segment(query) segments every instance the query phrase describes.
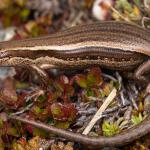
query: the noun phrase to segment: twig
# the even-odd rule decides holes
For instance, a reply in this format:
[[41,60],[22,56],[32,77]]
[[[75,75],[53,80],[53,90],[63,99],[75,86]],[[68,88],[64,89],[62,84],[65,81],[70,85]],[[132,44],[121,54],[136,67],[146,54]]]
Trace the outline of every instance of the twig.
[[33,103],[30,103],[30,104],[26,106],[26,107],[19,111],[11,114],[11,116],[15,115],[13,116],[23,114],[25,112],[29,110],[30,110],[30,109],[33,105]]
[[[44,91],[39,89],[40,90],[34,91],[29,97],[29,94],[26,98],[25,96],[26,102],[29,102],[33,97],[35,102],[36,101],[38,97],[44,94]],[[22,114],[27,111],[30,110],[30,109],[33,105],[34,103],[33,102],[31,103],[25,107],[21,110],[17,112],[10,114],[13,116],[14,115],[18,115]]]
[[120,96],[122,103],[123,107],[124,106],[126,105],[126,101],[124,95],[123,90],[120,91]]
[[131,100],[133,106],[137,111],[138,109],[138,108],[137,104],[135,100],[137,98],[134,98],[133,93],[131,90],[133,90],[129,87],[128,93],[129,97],[130,101]]
[[106,137],[102,136],[98,137],[90,137],[83,135],[75,133],[62,129],[57,128],[49,125],[43,124],[45,123],[38,122],[31,120],[27,119],[24,117],[13,116],[9,116],[9,119],[16,121],[21,121],[22,123],[26,123],[45,131],[46,131],[59,136],[59,137],[63,137],[71,141],[79,142],[85,145],[90,145],[94,147],[105,147],[103,146],[111,147],[124,145],[128,143],[130,143],[136,139],[140,138],[140,137],[145,135],[150,132],[150,118],[148,118],[142,122],[138,125],[132,128],[126,130],[126,132],[124,132],[113,137]]
[[89,101],[101,101],[101,99],[97,97],[91,96],[88,97]]
[[105,110],[115,97],[116,95],[117,89],[116,91],[115,87],[106,99],[105,101],[96,113],[93,118],[85,129],[82,134],[87,135],[95,124],[100,118],[102,115],[102,114]]

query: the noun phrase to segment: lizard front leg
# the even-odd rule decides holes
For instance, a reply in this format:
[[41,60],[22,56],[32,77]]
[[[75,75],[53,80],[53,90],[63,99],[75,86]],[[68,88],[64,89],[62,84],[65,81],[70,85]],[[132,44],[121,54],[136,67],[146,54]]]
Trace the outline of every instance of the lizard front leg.
[[[36,60],[29,59],[27,58],[17,57],[14,57],[10,58],[6,58],[0,59],[0,66],[12,66],[16,67],[14,66],[19,66],[27,68],[27,69],[35,71],[40,78],[44,84],[45,85],[47,86],[49,82],[49,78],[47,74],[44,70],[39,67],[38,66],[36,62]],[[39,65],[39,62],[38,63]]]

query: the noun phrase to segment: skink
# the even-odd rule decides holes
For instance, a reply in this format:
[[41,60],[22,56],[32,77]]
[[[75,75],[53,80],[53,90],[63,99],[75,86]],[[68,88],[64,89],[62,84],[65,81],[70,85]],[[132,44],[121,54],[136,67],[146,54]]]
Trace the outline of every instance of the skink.
[[136,70],[135,77],[142,80],[146,79],[143,74],[150,71],[150,31],[137,26],[126,23],[109,21],[108,22],[96,23],[87,25],[83,25],[70,28],[51,35],[35,38],[20,40],[16,41],[0,42],[0,66],[22,66],[29,67],[37,71],[37,72],[43,79],[47,79],[47,74],[42,70],[45,68],[61,68],[80,67],[92,65],[99,65],[110,69],[127,70]]
[[[135,77],[142,80],[146,80],[144,73],[150,72],[150,31],[147,30],[140,27],[125,23],[117,22],[102,22],[88,25],[84,25],[70,28],[52,35],[24,40],[4,42],[0,43],[0,66],[22,66],[29,67],[37,71],[37,72],[42,78],[47,80],[46,74],[43,70],[43,68],[61,68],[80,67],[92,65],[99,65],[110,69],[127,70],[135,70]],[[77,142],[84,144],[98,147],[101,146],[116,146],[126,144],[144,135],[150,131],[150,118],[139,124],[139,125],[113,137],[103,137],[103,136],[94,138],[71,132],[65,130],[42,124],[39,124],[20,117],[13,117],[12,115],[11,119],[18,120],[22,121],[22,122],[31,124],[37,127],[58,135]],[[149,78],[148,81],[149,84]]]

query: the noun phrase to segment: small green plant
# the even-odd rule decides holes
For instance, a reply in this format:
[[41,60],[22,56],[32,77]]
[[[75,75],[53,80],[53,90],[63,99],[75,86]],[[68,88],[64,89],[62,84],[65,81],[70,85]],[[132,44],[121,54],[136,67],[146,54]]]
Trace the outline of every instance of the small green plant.
[[116,121],[114,122],[104,121],[102,125],[102,130],[104,135],[107,136],[113,136],[119,133],[119,132],[125,128],[128,123],[128,122],[126,119],[125,121],[123,117],[121,117]]
[[145,117],[144,118],[140,112],[138,115],[133,115],[131,119],[133,125],[137,125],[138,124],[142,121],[143,121],[143,120]]
[[112,136],[118,134],[120,131],[119,126],[116,124],[118,123],[116,123],[105,121],[102,126],[103,134],[106,136]]

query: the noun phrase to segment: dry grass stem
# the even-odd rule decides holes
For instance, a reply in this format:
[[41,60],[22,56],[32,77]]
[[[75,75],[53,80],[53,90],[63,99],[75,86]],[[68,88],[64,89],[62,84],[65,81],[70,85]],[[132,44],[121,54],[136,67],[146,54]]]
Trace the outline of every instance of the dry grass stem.
[[117,92],[118,91],[114,88],[106,99],[105,101],[96,113],[92,119],[89,123],[87,127],[85,129],[82,134],[87,135],[95,124],[100,118],[102,115],[102,114],[106,109],[115,97]]

